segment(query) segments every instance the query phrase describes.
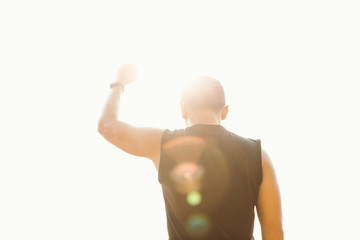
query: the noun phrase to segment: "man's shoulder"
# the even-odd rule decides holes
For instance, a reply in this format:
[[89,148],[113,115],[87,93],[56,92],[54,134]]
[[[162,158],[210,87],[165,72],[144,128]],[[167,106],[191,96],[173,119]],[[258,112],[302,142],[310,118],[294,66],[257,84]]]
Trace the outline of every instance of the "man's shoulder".
[[169,129],[165,129],[163,133],[163,139],[174,138],[179,137],[185,135],[186,129],[184,128],[182,129],[175,129],[171,130]]
[[228,135],[242,143],[248,145],[256,145],[260,143],[261,141],[260,139],[256,139],[245,137],[241,135],[239,135],[239,134],[232,131],[228,130],[225,128],[228,134]]

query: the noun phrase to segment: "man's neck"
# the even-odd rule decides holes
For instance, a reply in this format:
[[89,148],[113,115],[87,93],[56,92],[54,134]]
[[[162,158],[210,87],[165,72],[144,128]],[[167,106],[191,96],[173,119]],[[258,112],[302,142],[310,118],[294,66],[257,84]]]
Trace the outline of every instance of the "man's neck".
[[220,125],[221,123],[221,119],[218,115],[218,114],[212,112],[209,112],[205,113],[201,113],[190,117],[186,120],[186,124],[188,127],[199,124],[216,125]]

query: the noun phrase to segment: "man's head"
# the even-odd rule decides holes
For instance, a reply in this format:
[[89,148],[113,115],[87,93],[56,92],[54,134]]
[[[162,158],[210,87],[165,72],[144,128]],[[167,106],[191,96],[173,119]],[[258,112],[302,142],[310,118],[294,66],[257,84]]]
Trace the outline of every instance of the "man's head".
[[183,118],[190,124],[199,124],[204,123],[204,124],[213,122],[219,124],[221,120],[225,120],[228,110],[228,106],[225,105],[225,95],[223,87],[219,81],[210,77],[204,76],[196,79],[189,84],[184,90],[181,97],[181,105]]

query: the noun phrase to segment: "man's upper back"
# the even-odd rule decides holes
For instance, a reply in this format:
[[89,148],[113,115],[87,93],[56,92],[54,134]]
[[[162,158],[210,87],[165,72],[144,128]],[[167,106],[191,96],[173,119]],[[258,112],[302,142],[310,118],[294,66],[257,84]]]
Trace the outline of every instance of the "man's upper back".
[[162,146],[159,169],[159,181],[162,185],[167,214],[168,230],[170,239],[251,239],[253,231],[254,215],[254,210],[258,197],[258,190],[262,180],[261,146],[259,141],[252,140],[243,138],[228,131],[220,125],[203,125],[199,124],[185,129],[173,131],[165,131],[162,138]]

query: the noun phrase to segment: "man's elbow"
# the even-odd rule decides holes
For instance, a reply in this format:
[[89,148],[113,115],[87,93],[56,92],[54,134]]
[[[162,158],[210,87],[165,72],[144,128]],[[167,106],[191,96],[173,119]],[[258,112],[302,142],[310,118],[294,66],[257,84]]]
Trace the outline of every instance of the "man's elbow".
[[115,139],[119,140],[123,138],[125,130],[124,125],[124,124],[116,120],[100,120],[98,123],[98,132],[105,138],[109,141],[111,141],[114,139]]
[[103,120],[99,120],[98,125],[98,133],[104,136],[105,135],[111,130],[111,127],[109,123]]

